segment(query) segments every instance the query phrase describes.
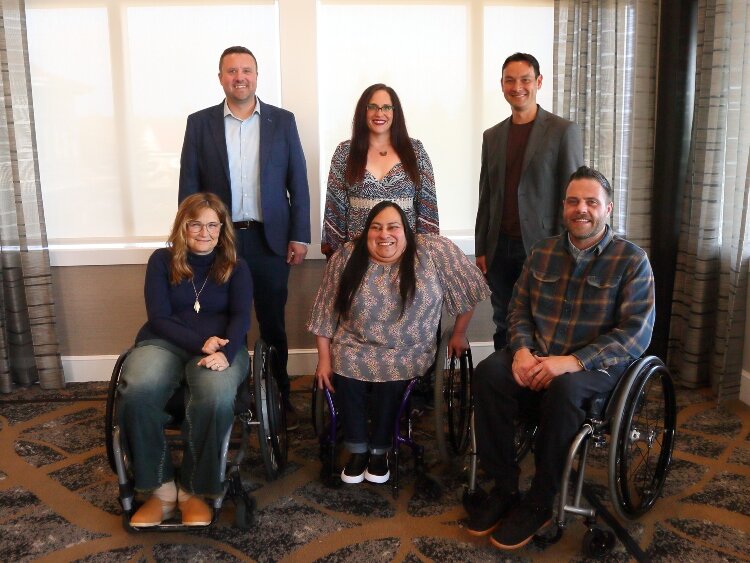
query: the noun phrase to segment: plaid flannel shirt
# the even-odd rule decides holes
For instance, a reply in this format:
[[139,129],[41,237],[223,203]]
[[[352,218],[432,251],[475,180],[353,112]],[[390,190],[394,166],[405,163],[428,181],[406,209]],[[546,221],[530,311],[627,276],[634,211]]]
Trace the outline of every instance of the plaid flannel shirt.
[[653,274],[647,255],[640,247],[612,233],[608,225],[605,236],[594,248],[584,251],[577,261],[570,252],[567,232],[540,242],[533,247],[514,289],[508,314],[509,346],[513,353],[524,347],[541,356],[574,355],[587,370],[604,369],[631,361],[644,353],[650,342],[655,316],[655,299]]

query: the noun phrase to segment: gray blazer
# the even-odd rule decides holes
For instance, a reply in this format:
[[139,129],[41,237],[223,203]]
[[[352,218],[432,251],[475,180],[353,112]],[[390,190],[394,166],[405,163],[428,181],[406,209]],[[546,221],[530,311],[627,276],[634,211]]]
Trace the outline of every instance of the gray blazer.
[[[518,188],[520,222],[524,246],[527,253],[536,242],[544,238],[555,235],[562,231],[561,218],[562,201],[569,177],[583,162],[582,134],[579,125],[539,108],[533,125],[525,152],[522,172]],[[511,117],[485,131],[483,137],[478,209],[475,227],[475,256],[485,256],[488,269],[493,260],[499,235],[505,189],[505,157]]]

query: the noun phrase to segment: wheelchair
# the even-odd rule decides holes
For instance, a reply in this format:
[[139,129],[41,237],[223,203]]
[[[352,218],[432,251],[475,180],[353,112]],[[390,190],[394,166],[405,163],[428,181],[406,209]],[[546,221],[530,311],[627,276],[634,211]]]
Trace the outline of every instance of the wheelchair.
[[[477,463],[477,448],[474,430],[474,408],[471,384],[473,376],[473,361],[470,347],[458,358],[448,356],[448,344],[453,331],[453,326],[448,326],[440,336],[435,366],[434,411],[435,435],[439,458],[446,465],[456,461],[465,460],[465,469],[468,474],[468,483],[463,495],[463,504],[467,508],[481,502],[482,491],[476,487]],[[522,460],[532,447],[537,429],[537,425],[525,417],[516,421],[514,440],[516,461]]]
[[[414,460],[415,480],[415,489],[428,498],[437,499],[442,495],[442,489],[436,480],[427,473],[424,458],[424,447],[416,442],[413,437],[413,423],[411,405],[411,399],[414,391],[422,379],[429,381],[433,370],[432,366],[425,375],[409,380],[403,395],[395,420],[389,467],[391,474],[389,481],[393,498],[398,498],[400,487],[399,481],[400,467],[400,449],[402,445],[410,449]],[[322,465],[320,473],[321,480],[327,487],[338,488],[342,483],[340,477],[341,467],[337,464],[338,446],[341,440],[341,417],[333,395],[326,389],[321,390],[317,388],[317,382],[314,378],[312,388],[312,400],[311,409],[313,426],[320,445],[320,458]]]
[[[583,538],[582,549],[587,556],[603,557],[615,546],[615,533],[596,526],[598,512],[632,550],[636,548],[616,519],[611,517],[594,494],[586,488],[584,480],[589,448],[608,448],[608,487],[614,511],[624,520],[634,520],[649,511],[659,498],[671,464],[676,428],[676,404],[674,386],[670,373],[661,360],[654,356],[644,356],[631,364],[611,393],[593,397],[587,406],[586,419],[570,446],[563,471],[554,528],[551,534],[538,535],[534,538],[536,545],[551,545],[560,540],[567,525],[566,514],[582,516],[588,529]],[[476,486],[477,456],[471,384],[473,369],[470,353],[460,359],[446,357],[450,328],[442,336],[436,369],[435,402],[436,432],[441,456],[444,461],[450,461],[451,457],[468,455],[467,471],[468,477],[462,500],[467,511],[481,502],[485,493]],[[537,426],[533,419],[521,418],[516,421],[514,440],[516,460],[520,462],[533,447]],[[582,505],[582,496],[586,497],[592,509]],[[571,480],[573,484],[572,498],[570,492]]]
[[[183,531],[210,527],[217,521],[225,497],[231,498],[235,505],[235,526],[242,529],[250,528],[255,522],[255,500],[243,485],[239,467],[247,455],[252,427],[257,427],[258,444],[266,475],[269,481],[277,478],[286,465],[288,452],[285,410],[282,406],[280,394],[274,375],[278,361],[275,350],[260,339],[256,342],[247,378],[238,386],[234,409],[235,417],[233,425],[227,430],[221,445],[220,481],[223,493],[213,500],[213,513],[211,522],[206,526],[183,526],[180,521],[170,520],[156,526],[141,528],[130,526],[130,519],[137,509],[132,463],[123,428],[119,427],[117,408],[118,389],[123,365],[131,349],[120,355],[114,367],[108,389],[105,417],[105,440],[107,456],[111,469],[117,476],[119,488],[119,499],[123,512],[123,527],[130,532],[161,531]],[[165,428],[168,445],[174,452],[184,448],[181,432],[181,425],[185,412],[185,386],[181,386],[169,400],[165,408],[171,419]]]

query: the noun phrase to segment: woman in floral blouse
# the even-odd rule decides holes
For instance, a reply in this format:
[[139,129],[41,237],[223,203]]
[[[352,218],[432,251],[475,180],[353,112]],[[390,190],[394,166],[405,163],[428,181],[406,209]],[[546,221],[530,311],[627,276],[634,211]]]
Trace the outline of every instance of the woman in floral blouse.
[[333,156],[328,179],[321,250],[328,258],[347,241],[355,239],[362,233],[365,219],[373,205],[384,200],[395,201],[405,211],[409,226],[419,234],[439,234],[439,223],[434,176],[430,159],[420,141],[409,137],[400,100],[393,89],[383,84],[374,84],[365,90],[357,103],[352,125],[352,138],[339,144]]
[[[383,201],[373,207],[366,219],[363,236],[345,245],[329,260],[306,327],[315,334],[318,351],[317,381],[320,388],[335,390],[341,410],[345,445],[352,455],[341,475],[343,482],[358,483],[366,480],[382,484],[389,479],[387,453],[390,448],[395,417],[407,381],[423,374],[435,360],[435,336],[444,304],[451,315],[456,315],[455,327],[449,346],[452,353],[459,355],[468,347],[465,335],[475,305],[489,295],[488,287],[479,269],[450,240],[434,235],[415,235],[403,210],[393,202]],[[366,389],[372,382],[372,433],[368,434]]]

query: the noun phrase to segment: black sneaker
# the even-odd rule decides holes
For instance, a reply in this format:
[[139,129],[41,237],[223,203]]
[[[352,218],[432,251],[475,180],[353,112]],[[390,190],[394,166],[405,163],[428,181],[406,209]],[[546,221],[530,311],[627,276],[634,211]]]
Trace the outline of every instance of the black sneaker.
[[364,478],[369,482],[381,484],[388,481],[390,474],[388,466],[387,452],[383,454],[372,454],[370,457],[369,463],[364,473]]
[[369,459],[369,453],[353,453],[343,471],[342,469],[341,478],[343,482],[351,484],[361,483],[364,479]]
[[511,493],[501,491],[497,488],[493,488],[477,508],[469,514],[469,521],[467,527],[467,531],[474,536],[484,536],[492,532],[509,512],[518,506],[520,497],[518,491]]
[[490,543],[499,549],[512,550],[525,546],[539,530],[551,522],[552,510],[550,505],[541,505],[525,499],[520,505],[510,512],[499,527],[491,534]]

